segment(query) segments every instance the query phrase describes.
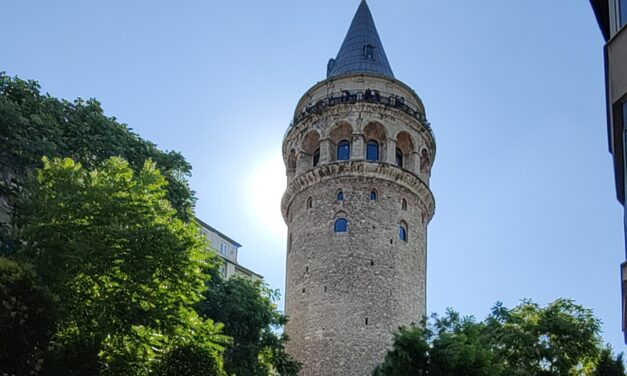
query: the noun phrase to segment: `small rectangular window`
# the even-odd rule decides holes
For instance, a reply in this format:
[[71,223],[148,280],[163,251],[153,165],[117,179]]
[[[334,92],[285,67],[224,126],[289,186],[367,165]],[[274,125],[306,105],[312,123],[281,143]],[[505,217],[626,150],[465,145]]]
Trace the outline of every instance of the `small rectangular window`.
[[220,246],[220,253],[225,256],[228,256],[228,245],[224,243],[221,243]]
[[365,59],[367,60],[374,61],[374,53],[375,47],[371,45],[365,45],[363,50]]
[[619,17],[620,27],[622,27],[627,24],[627,0],[620,0],[619,3]]

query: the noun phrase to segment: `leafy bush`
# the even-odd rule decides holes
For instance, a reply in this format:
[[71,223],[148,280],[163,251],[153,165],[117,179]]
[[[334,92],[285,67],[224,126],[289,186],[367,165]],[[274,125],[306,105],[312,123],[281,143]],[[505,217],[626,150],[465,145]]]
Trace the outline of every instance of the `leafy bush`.
[[215,351],[202,347],[194,345],[187,345],[172,349],[164,358],[155,372],[155,376],[227,376],[222,367],[222,361]]

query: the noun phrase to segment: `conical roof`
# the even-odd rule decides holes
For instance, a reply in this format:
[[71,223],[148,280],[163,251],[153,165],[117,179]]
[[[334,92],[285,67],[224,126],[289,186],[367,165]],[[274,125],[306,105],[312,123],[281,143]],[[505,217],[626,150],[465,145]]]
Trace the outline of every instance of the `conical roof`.
[[336,58],[330,60],[327,69],[327,78],[354,73],[371,73],[394,78],[394,76],[386,55],[369,8],[365,0],[362,0],[352,22]]

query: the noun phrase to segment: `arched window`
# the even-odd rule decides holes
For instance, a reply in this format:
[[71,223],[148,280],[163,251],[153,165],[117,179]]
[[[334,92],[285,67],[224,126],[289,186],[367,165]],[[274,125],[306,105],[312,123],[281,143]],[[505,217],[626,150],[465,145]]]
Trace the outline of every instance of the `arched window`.
[[372,201],[376,201],[377,199],[377,192],[373,190],[372,192],[371,190],[370,196],[370,200]]
[[406,211],[407,209],[407,201],[406,199],[402,199],[402,210]]
[[407,242],[408,240],[407,231],[407,227],[405,223],[403,221],[399,226],[399,239],[404,242]]
[[315,150],[313,156],[313,167],[315,167],[319,164],[320,158],[320,150],[319,148]]
[[337,201],[343,201],[344,199],[344,195],[342,191],[339,191],[337,194]]
[[310,197],[307,199],[307,203],[306,205],[307,209],[311,209],[312,207],[312,197]]
[[339,218],[335,221],[334,230],[337,233],[342,233],[347,232],[347,225],[348,223],[346,219],[344,218]]
[[367,142],[367,152],[366,159],[369,161],[379,161],[379,144],[376,140],[372,140]]
[[395,157],[396,164],[397,166],[402,168],[403,166],[403,155],[402,151],[398,148],[396,148]]
[[344,140],[339,142],[337,149],[337,160],[349,160],[350,158],[350,143],[348,140]]

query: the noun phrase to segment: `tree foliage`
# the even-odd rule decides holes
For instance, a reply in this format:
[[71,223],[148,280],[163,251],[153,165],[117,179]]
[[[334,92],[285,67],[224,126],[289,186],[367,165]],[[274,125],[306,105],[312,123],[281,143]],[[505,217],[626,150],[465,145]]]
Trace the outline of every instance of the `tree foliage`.
[[[0,251],[0,272],[0,373],[58,375],[107,375],[130,374],[223,375],[222,349],[233,342],[222,333],[223,324],[214,324],[213,317],[224,321],[238,340],[228,349],[233,359],[250,360],[250,367],[229,364],[235,370],[275,373],[292,376],[298,372],[299,365],[285,353],[283,346],[287,338],[273,331],[285,321],[272,302],[272,294],[262,285],[217,280],[210,286],[217,291],[205,294],[209,279],[218,277],[216,255],[206,251],[208,245],[191,222],[194,197],[186,182],[192,168],[179,153],[161,151],[112,117],[107,117],[96,99],[65,101],[41,93],[37,82],[11,78],[0,71]],[[220,305],[206,304],[214,311],[202,317],[197,313],[199,302],[208,296],[221,298],[229,314],[223,313]],[[239,304],[254,313],[251,317],[236,308]]]
[[15,375],[28,375],[41,369],[42,361],[51,333],[51,322],[49,316],[49,302],[37,288],[36,275],[32,269],[4,257],[0,257],[0,374]]
[[622,353],[616,356],[613,353],[612,349],[609,347],[602,349],[599,359],[598,363],[593,376],[625,376],[625,368]]
[[287,335],[275,332],[286,323],[286,317],[278,312],[274,303],[278,298],[278,292],[270,290],[260,281],[254,281],[235,277],[228,280],[224,280],[220,278],[213,279],[206,294],[206,298],[199,308],[204,317],[210,317],[224,324],[224,332],[233,338],[233,344],[225,350],[225,368],[229,373],[249,376],[268,375],[272,370],[283,376],[297,375],[301,367],[295,360],[285,353],[284,344],[287,340]]
[[222,365],[222,359],[213,352],[203,347],[192,344],[177,347],[168,352],[162,361],[156,369],[155,376],[227,376]]
[[461,318],[456,312],[449,310],[443,318],[433,317],[434,323],[428,326],[424,325],[400,328],[398,332],[394,334],[394,342],[392,350],[387,353],[384,363],[375,370],[374,374],[378,376],[398,376],[421,375],[440,376],[449,375],[472,376],[480,376],[499,375],[500,367],[494,360],[494,356],[484,342],[482,335],[484,324],[476,323],[472,317]]
[[37,82],[11,78],[0,72],[0,153],[0,221],[3,227],[0,231],[0,251],[8,252],[14,249],[15,241],[10,235],[4,214],[21,210],[16,205],[17,198],[30,173],[36,168],[42,167],[42,157],[57,158],[69,157],[89,169],[97,167],[106,159],[116,156],[123,157],[136,172],[142,169],[146,160],[151,159],[168,183],[166,187],[167,197],[181,219],[188,221],[192,215],[193,197],[186,180],[191,171],[191,165],[177,152],[162,152],[152,143],[142,139],[125,125],[105,115],[98,101],[77,99],[71,102],[42,94]]
[[17,224],[25,246],[16,256],[33,264],[41,281],[42,291],[54,303],[51,312],[55,325],[45,365],[47,374],[90,375],[148,374],[163,354],[176,347],[193,343],[208,351],[218,351],[226,338],[220,334],[220,326],[199,317],[195,310],[206,289],[208,271],[216,267],[218,257],[206,251],[207,244],[195,225],[179,219],[166,197],[166,180],[149,160],[137,173],[122,158],[109,158],[97,168],[89,170],[69,159],[44,160],[35,182],[25,190],[19,204],[21,210]]
[[519,305],[510,310],[498,304],[493,308],[492,313],[487,319],[487,332],[493,343],[497,344],[495,351],[500,359],[506,360],[512,375],[570,375],[578,370],[587,370],[598,356],[601,342],[599,320],[595,318],[591,310],[582,307],[567,299],[558,299],[543,308],[530,301],[524,301]]
[[450,309],[443,318],[433,316],[432,321],[419,327],[401,328],[394,335],[394,346],[386,355],[385,360],[373,373],[377,376],[393,376],[413,375],[436,376],[452,375],[473,376],[520,376],[625,375],[621,354],[615,358],[610,348],[601,348],[600,324],[589,309],[584,308],[567,299],[558,299],[544,308],[530,301],[525,301],[511,310],[498,303],[484,322],[477,322],[471,317],[462,317]]

